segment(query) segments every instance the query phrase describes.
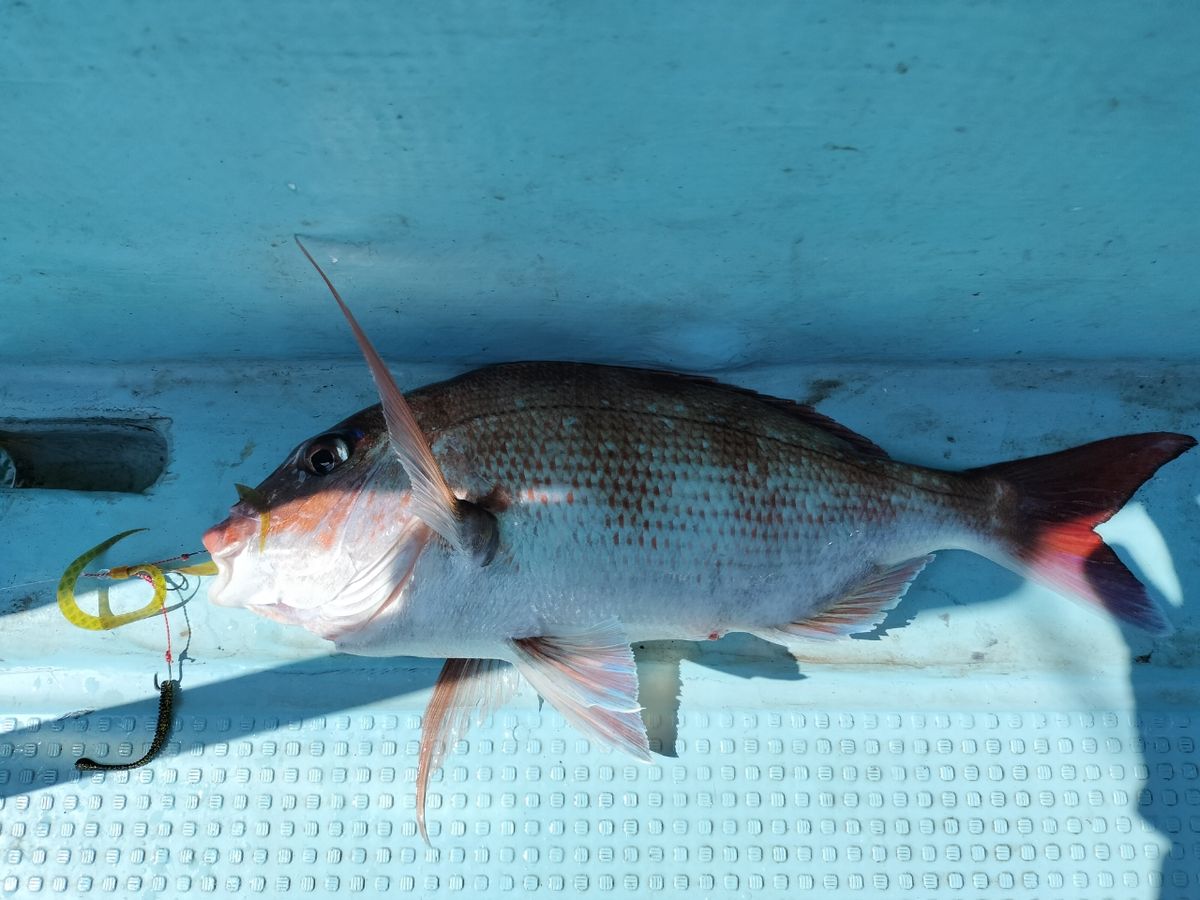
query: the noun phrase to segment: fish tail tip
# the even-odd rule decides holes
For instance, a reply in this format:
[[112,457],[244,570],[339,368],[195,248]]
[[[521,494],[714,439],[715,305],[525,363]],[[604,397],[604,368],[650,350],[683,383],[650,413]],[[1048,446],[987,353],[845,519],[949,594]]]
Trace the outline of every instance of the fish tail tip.
[[1143,586],[1094,529],[1114,515],[1159,468],[1197,445],[1196,439],[1186,434],[1160,432],[1114,437],[1056,453],[973,470],[975,474],[996,478],[1016,493],[1003,542],[1014,567],[1053,588],[1101,607],[1117,618],[1159,637],[1170,633],[1172,627]]

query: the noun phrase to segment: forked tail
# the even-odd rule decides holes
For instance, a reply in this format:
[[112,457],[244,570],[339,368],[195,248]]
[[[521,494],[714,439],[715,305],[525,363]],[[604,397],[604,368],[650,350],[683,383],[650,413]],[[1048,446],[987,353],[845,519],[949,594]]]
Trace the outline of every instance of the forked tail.
[[1168,634],[1173,628],[1147,594],[1144,587],[1093,529],[1110,518],[1161,467],[1198,443],[1188,435],[1161,432],[1116,437],[1051,454],[974,469],[969,474],[1000,480],[1013,489],[1002,503],[1005,522],[1001,546],[1011,567],[1061,592],[1087,600],[1109,611],[1120,619],[1155,634]]

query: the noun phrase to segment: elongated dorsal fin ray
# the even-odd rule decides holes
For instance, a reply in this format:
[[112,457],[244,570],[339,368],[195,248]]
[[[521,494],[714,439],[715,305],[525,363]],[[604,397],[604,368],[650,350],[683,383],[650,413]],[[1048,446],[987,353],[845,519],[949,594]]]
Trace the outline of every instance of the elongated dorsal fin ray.
[[445,757],[456,741],[465,736],[472,724],[480,722],[510,699],[519,683],[517,673],[508,662],[495,659],[471,659],[449,658],[444,664],[423,717],[416,783],[416,814],[419,830],[426,844],[430,844],[425,815],[429,779],[441,766]]
[[645,762],[650,762],[648,738],[637,699],[638,679],[632,650],[624,630],[615,619],[588,628],[564,634],[535,636],[511,640],[518,670],[534,687],[568,722],[603,745],[624,751]]
[[463,550],[466,546],[458,513],[458,500],[448,486],[429,445],[405,399],[395,383],[382,359],[372,345],[334,285],[300,240],[299,236],[295,236],[296,243],[324,281],[348,322],[376,384],[392,447],[410,480],[413,512],[458,550]]

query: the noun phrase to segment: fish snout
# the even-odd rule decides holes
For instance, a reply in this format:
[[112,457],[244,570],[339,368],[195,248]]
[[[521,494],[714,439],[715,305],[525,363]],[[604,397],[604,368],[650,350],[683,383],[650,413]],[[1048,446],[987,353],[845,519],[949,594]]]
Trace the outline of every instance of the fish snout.
[[213,558],[227,554],[243,546],[253,538],[259,529],[259,518],[254,515],[249,516],[234,512],[227,519],[207,530],[203,537],[203,545]]

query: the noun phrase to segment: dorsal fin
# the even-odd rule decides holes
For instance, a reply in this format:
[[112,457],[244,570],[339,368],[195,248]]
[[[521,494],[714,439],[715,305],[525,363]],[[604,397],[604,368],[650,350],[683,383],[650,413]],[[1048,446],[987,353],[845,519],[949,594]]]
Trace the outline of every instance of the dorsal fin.
[[768,397],[762,398],[796,417],[846,442],[863,454],[882,459],[890,459],[888,453],[872,441],[813,408],[804,404]]
[[820,430],[831,436],[844,442],[860,453],[879,459],[891,459],[887,452],[869,439],[811,407],[793,400],[772,396],[724,382],[709,376],[649,368],[549,361],[529,361],[514,363],[501,363],[486,367],[487,369],[557,367],[565,373],[573,369],[593,369],[660,381],[664,388],[670,385],[699,385],[739,400],[757,403],[775,410]]
[[426,439],[409,406],[384,363],[331,281],[297,236],[295,242],[323,280],[345,317],[367,363],[378,391],[391,446],[410,480],[413,513],[449,542],[457,550],[470,553],[480,565],[488,565],[494,556],[498,539],[498,530],[493,516],[475,505],[457,498],[450,489]]
[[727,383],[708,376],[675,373],[657,370],[648,370],[655,374],[702,383],[731,394],[750,399],[785,413],[848,443],[861,453],[883,459],[890,459],[886,451],[864,436],[818,411],[813,407],[793,400],[777,397]]

